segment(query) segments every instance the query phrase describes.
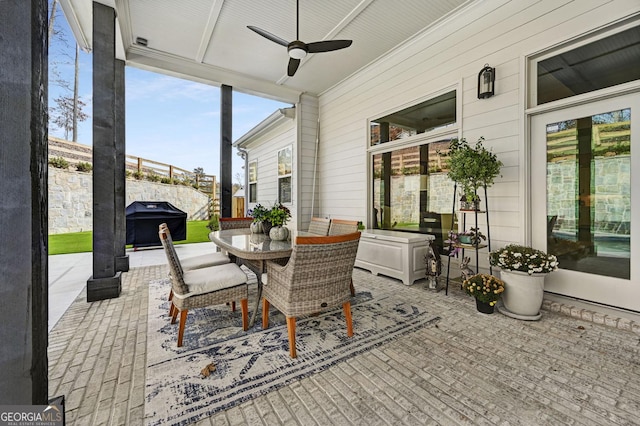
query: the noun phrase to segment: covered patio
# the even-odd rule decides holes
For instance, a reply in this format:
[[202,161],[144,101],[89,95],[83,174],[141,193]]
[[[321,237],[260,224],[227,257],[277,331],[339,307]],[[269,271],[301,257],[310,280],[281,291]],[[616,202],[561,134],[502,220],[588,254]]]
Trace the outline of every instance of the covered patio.
[[[353,282],[360,293],[375,290],[393,294],[396,299],[425,307],[430,314],[440,318],[436,324],[407,334],[371,350],[354,356],[323,371],[193,422],[198,425],[243,424],[293,425],[360,424],[414,425],[419,424],[457,425],[462,424],[583,424],[588,425],[635,424],[640,412],[640,370],[637,364],[640,322],[547,301],[543,307],[543,320],[536,322],[517,321],[499,314],[485,315],[477,312],[473,300],[453,285],[448,296],[428,290],[426,279],[406,287],[399,281],[356,269]],[[88,304],[80,293],[50,332],[49,357],[49,395],[66,395],[67,424],[164,424],[167,413],[179,414],[175,407],[154,413],[145,403],[145,380],[153,372],[147,369],[149,283],[166,277],[168,270],[161,250],[129,252],[133,268],[123,275],[123,292],[119,298]],[[181,256],[212,249],[199,244],[195,247],[177,246]],[[197,381],[204,386],[215,384],[219,379],[215,374]],[[202,365],[192,365],[192,374],[197,375]],[[179,386],[182,379],[176,375],[173,385]]]
[[[485,136],[505,165],[500,179],[488,195],[495,209],[492,233],[498,246],[513,242],[542,245],[538,224],[545,222],[544,202],[531,203],[539,182],[532,177],[529,126],[534,115],[568,107],[571,100],[545,106],[529,103],[530,60],[567,42],[584,43],[584,39],[637,26],[640,10],[635,0],[603,2],[492,0],[411,1],[373,0],[301,2],[297,37],[295,2],[196,1],[162,2],[60,0],[78,42],[94,54],[94,248],[91,274],[85,291],[74,301],[51,332],[47,333],[48,293],[46,139],[46,1],[32,0],[25,6],[2,3],[0,50],[7,61],[0,74],[0,101],[2,204],[0,218],[6,242],[0,248],[4,324],[1,366],[6,373],[0,384],[5,404],[46,404],[49,397],[66,394],[68,419],[75,424],[144,424],[160,419],[145,411],[149,282],[166,278],[167,268],[161,263],[138,267],[124,245],[124,66],[134,66],[221,87],[221,215],[231,216],[231,154],[232,92],[240,91],[291,103],[295,110],[282,137],[260,134],[257,148],[275,141],[267,153],[253,147],[258,169],[258,198],[247,205],[278,198],[277,149],[292,146],[291,205],[295,229],[306,229],[312,216],[331,216],[360,221],[373,226],[372,158],[401,148],[455,138]],[[406,334],[286,386],[199,420],[199,424],[529,424],[634,424],[640,414],[637,311],[637,265],[631,262],[628,281],[609,280],[611,287],[596,284],[583,291],[581,276],[561,270],[552,290],[562,301],[545,300],[542,322],[521,322],[499,315],[484,316],[475,312],[473,301],[453,286],[449,295],[427,291],[425,280],[409,286],[356,269],[354,287],[414,304],[440,319],[432,325]],[[420,128],[408,143],[401,138],[385,146],[372,144],[369,127],[377,118],[453,92],[455,122],[431,134]],[[293,77],[287,68],[291,60],[284,45],[245,28],[254,25],[287,41],[353,40],[353,46],[335,52],[309,53],[301,61]],[[497,68],[496,96],[487,100],[476,97],[476,73],[487,61]],[[640,79],[578,98],[581,103],[625,94],[637,102]],[[609,314],[604,314],[607,295],[617,296]],[[603,305],[577,305],[580,300]],[[476,268],[488,269],[484,258]]]

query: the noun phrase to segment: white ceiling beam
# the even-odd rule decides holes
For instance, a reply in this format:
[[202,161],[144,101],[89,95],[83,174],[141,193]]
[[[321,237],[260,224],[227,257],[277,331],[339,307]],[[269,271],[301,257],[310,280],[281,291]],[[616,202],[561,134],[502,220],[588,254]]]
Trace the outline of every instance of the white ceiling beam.
[[91,28],[84,28],[82,16],[78,16],[79,14],[86,15],[87,10],[86,9],[87,4],[82,2],[75,2],[72,0],[60,0],[59,2],[69,25],[80,48],[86,52],[91,52],[92,48],[92,43]]
[[218,86],[223,84],[231,86],[235,90],[240,92],[294,104],[298,102],[301,91],[275,84],[275,83],[217,67],[192,61],[185,58],[160,52],[150,48],[132,45],[127,52],[127,65],[163,74],[211,85]]
[[115,0],[116,6],[115,11],[116,9],[117,18],[119,22],[120,32],[125,50],[127,50],[130,45],[134,43],[134,40],[130,13],[129,0]]
[[363,0],[350,12],[330,31],[327,34],[323,39],[324,40],[332,39],[341,31],[347,26],[363,11],[372,3],[376,0]]
[[202,63],[210,42],[222,8],[225,0],[214,0],[210,11],[208,20],[203,33],[197,53],[195,58],[196,62]]

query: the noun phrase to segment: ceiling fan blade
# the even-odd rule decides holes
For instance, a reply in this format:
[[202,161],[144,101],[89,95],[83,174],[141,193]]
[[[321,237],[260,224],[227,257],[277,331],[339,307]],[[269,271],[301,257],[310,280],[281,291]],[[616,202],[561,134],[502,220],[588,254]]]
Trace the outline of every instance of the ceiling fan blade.
[[313,42],[307,44],[309,54],[310,53],[316,53],[332,51],[342,49],[348,47],[352,44],[352,40],[328,40],[326,41]]
[[272,41],[283,46],[287,47],[290,43],[285,40],[266,31],[254,26],[247,26],[247,28]]
[[287,73],[289,77],[295,76],[294,75],[298,68],[300,63],[299,59],[290,58],[288,65]]

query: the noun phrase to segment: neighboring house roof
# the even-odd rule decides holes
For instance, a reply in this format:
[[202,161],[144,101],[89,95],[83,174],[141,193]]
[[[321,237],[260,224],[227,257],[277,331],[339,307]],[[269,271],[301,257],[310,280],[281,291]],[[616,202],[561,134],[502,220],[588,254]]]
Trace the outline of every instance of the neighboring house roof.
[[292,120],[295,116],[295,107],[291,107],[287,108],[281,108],[277,110],[265,119],[234,142],[232,146],[239,148],[245,148],[251,141],[275,127],[288,120]]

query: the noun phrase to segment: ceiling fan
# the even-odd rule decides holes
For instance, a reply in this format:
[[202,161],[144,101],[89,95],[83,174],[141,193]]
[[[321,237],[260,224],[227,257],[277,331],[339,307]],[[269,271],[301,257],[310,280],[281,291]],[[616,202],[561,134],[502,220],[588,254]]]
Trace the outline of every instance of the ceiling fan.
[[248,26],[249,29],[270,40],[287,48],[290,59],[289,60],[287,71],[288,76],[293,77],[298,68],[301,60],[309,53],[314,53],[327,52],[342,49],[348,47],[352,44],[352,40],[328,40],[309,43],[305,43],[299,40],[299,0],[296,0],[296,40],[289,42],[264,30],[254,26]]

